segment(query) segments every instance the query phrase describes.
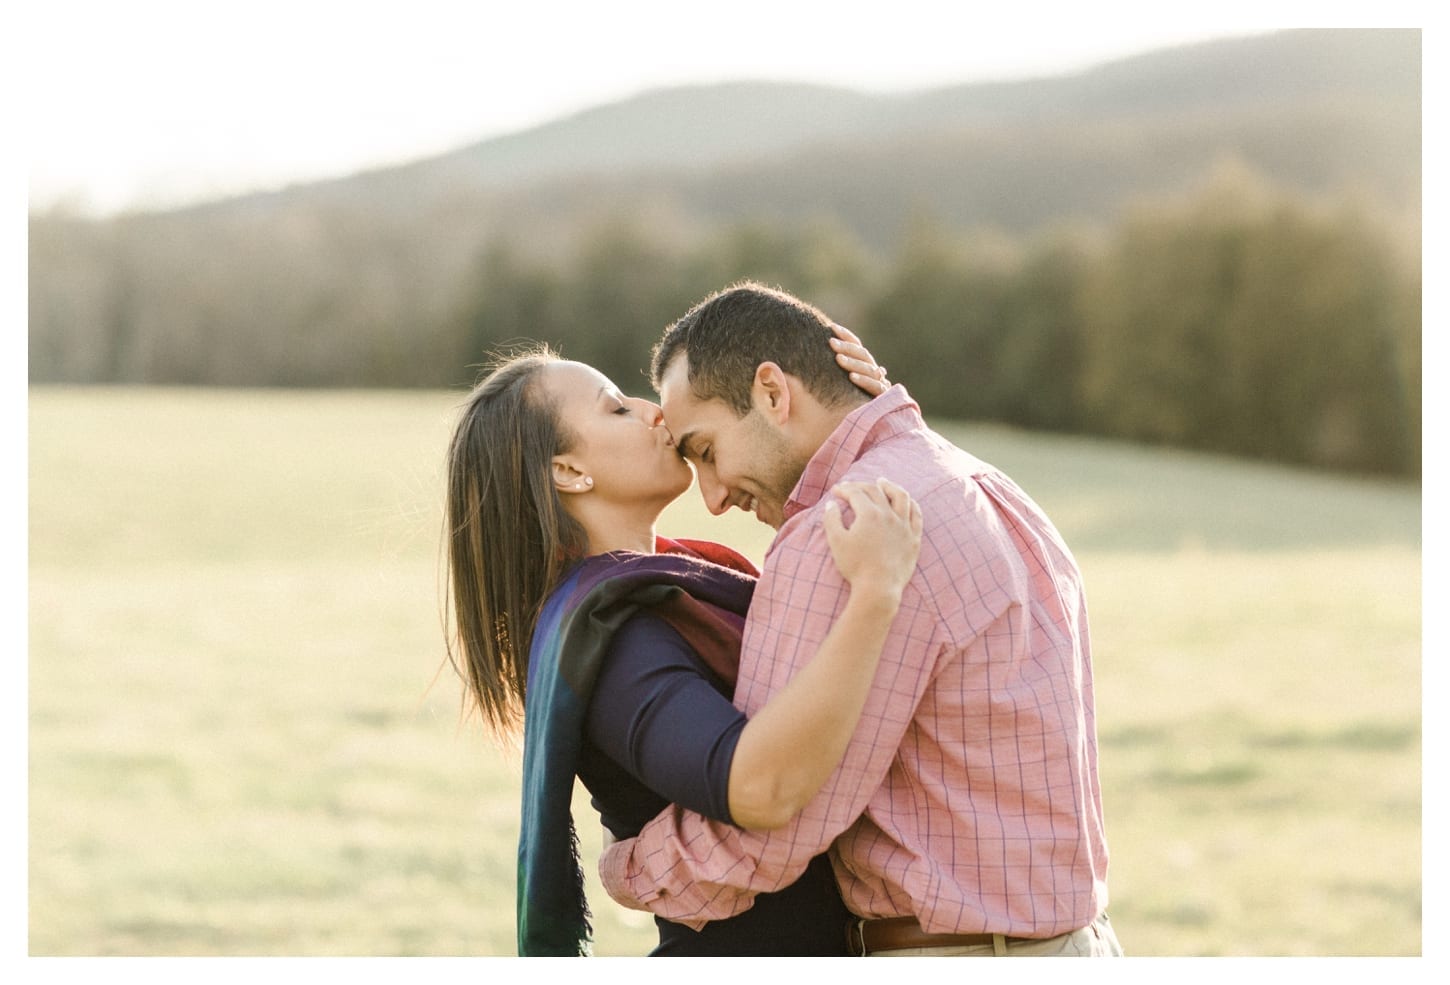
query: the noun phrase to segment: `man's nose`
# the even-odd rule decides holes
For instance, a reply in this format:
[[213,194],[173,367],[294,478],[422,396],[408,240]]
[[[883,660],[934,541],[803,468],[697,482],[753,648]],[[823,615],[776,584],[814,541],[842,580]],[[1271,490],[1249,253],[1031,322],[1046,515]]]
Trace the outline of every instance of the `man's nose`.
[[707,508],[713,515],[723,515],[730,507],[727,488],[715,479],[713,473],[706,470],[697,468],[697,481],[699,485],[702,497]]

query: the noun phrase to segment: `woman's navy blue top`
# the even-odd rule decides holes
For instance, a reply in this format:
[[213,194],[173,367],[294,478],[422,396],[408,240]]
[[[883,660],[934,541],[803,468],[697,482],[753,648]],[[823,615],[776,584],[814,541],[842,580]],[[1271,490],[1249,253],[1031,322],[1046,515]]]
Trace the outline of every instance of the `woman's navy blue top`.
[[[671,803],[729,824],[728,783],[731,761],[747,718],[730,702],[730,688],[704,664],[676,631],[652,614],[640,613],[625,623],[615,635],[591,697],[579,774],[606,828],[618,839],[630,838]],[[652,955],[711,956],[846,955],[846,928],[851,916],[843,904],[827,856],[816,857],[798,881],[780,892],[756,895],[753,907],[732,918],[709,922],[700,932],[656,916],[660,943]]]

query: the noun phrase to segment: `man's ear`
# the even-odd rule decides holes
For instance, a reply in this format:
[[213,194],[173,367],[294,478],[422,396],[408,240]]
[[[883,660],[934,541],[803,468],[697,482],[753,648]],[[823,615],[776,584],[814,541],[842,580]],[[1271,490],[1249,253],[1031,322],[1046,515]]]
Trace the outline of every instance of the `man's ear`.
[[789,376],[776,364],[768,361],[760,363],[757,367],[752,387],[752,400],[757,411],[778,426],[784,425],[789,418],[792,396]]
[[556,456],[551,463],[551,474],[557,492],[562,495],[589,492],[593,486],[593,479],[582,470],[581,464],[566,456]]

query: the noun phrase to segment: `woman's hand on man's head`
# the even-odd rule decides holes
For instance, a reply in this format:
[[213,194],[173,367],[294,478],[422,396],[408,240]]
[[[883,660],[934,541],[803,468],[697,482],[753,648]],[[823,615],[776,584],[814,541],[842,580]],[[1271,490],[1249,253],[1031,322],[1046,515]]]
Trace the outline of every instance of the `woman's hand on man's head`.
[[886,368],[878,364],[870,352],[853,332],[838,324],[833,323],[832,327],[837,336],[829,341],[836,355],[837,364],[847,372],[852,382],[859,388],[873,397],[885,392],[891,385],[887,378]]

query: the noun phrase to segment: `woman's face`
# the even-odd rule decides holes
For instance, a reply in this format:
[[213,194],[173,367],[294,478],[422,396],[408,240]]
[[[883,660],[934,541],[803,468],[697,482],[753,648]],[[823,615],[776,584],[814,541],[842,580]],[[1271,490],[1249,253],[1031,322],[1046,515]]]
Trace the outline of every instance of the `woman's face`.
[[592,480],[588,493],[626,506],[641,505],[661,509],[689,488],[694,476],[689,466],[679,454],[658,406],[647,400],[624,396],[605,375],[584,364],[561,360],[544,367],[540,381],[557,405],[562,425],[576,437],[575,447],[561,457],[571,468]]

